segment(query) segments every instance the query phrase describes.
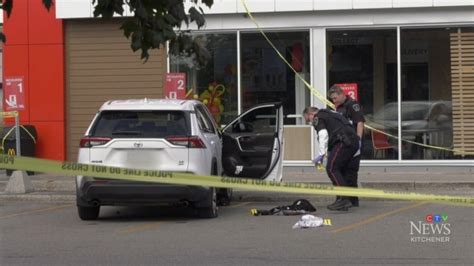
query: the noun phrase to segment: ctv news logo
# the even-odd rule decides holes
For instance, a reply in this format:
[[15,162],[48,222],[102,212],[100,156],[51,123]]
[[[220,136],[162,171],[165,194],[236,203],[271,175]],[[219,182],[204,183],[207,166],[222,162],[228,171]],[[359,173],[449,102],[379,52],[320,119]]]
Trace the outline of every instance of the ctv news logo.
[[448,221],[448,215],[444,214],[427,214],[423,220],[415,222],[410,220],[410,238],[411,242],[423,243],[442,242],[449,242],[451,233],[451,225]]

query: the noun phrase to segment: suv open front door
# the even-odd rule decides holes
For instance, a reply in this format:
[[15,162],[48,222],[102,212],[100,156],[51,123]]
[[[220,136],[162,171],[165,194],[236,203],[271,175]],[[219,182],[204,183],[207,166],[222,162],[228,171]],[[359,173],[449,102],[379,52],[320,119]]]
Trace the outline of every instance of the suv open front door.
[[283,147],[283,108],[281,103],[268,103],[253,107],[239,116],[223,129],[223,140],[222,163],[224,171],[227,176],[261,179],[272,181],[281,181],[282,177]]

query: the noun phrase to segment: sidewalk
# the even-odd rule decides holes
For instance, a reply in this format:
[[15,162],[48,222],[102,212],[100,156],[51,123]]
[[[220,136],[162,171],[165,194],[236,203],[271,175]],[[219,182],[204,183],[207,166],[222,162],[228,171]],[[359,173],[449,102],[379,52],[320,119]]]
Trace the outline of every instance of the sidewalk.
[[[366,167],[359,172],[359,187],[425,193],[455,195],[474,196],[474,171],[472,167],[429,167],[425,168],[379,167]],[[49,174],[40,174],[29,176],[35,191],[27,194],[8,194],[4,192],[9,179],[4,170],[0,170],[0,200],[25,200],[32,201],[75,202],[75,182],[73,176],[61,176]],[[325,171],[318,171],[312,167],[284,167],[283,182],[294,182],[313,183],[331,185]],[[234,190],[233,199],[237,201],[263,201],[267,202],[288,201],[303,197],[301,195],[240,190]],[[316,201],[327,201],[329,197],[314,195],[303,195]]]

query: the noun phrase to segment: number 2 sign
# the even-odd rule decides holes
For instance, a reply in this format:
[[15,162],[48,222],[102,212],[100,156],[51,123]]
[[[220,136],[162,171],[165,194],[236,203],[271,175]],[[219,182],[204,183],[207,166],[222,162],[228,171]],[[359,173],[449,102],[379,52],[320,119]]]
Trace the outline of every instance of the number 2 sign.
[[172,99],[185,99],[186,95],[186,73],[166,73],[165,82],[165,98]]

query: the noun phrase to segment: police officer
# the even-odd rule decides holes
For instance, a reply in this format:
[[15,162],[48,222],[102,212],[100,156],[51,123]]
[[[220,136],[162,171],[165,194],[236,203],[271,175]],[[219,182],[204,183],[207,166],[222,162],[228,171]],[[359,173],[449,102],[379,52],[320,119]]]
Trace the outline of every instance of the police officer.
[[[363,114],[362,109],[359,103],[351,98],[352,97],[347,97],[341,87],[334,85],[330,89],[328,94],[333,103],[336,105],[336,111],[340,113],[349,120],[349,121],[353,126],[356,132],[359,139],[359,147],[361,151],[362,149],[364,130],[364,124],[365,120]],[[349,186],[354,187],[358,187],[358,173],[360,165],[360,160],[361,156],[359,155],[353,163],[353,165],[350,165],[352,176],[348,176]],[[354,207],[359,207],[359,201],[358,197],[351,197],[350,199]]]
[[[353,170],[348,166],[354,164],[357,154],[360,153],[359,148],[359,141],[355,131],[349,121],[337,112],[326,109],[319,109],[315,107],[308,107],[302,112],[306,122],[311,122],[318,135],[319,149],[317,157],[312,162],[321,164],[324,158],[328,153],[326,168],[327,173],[334,186],[349,186],[348,180],[348,176],[354,175]],[[333,204],[326,206],[331,210],[346,210],[353,205],[348,197],[338,196]]]

